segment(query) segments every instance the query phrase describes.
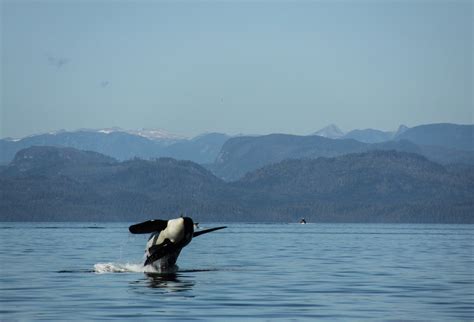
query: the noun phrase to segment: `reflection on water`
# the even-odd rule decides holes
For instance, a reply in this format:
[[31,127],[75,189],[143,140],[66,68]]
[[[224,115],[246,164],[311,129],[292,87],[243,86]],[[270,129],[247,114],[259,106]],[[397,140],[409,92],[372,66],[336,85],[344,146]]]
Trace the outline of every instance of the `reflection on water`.
[[194,281],[189,279],[189,276],[184,277],[176,273],[145,273],[143,278],[129,283],[135,291],[139,291],[144,286],[154,289],[158,289],[167,292],[181,292],[190,291],[196,283]]
[[173,273],[166,274],[147,274],[148,286],[152,288],[162,288],[167,290],[171,292],[177,292],[188,291],[193,287],[195,283],[190,280],[185,280],[179,279],[177,274]]

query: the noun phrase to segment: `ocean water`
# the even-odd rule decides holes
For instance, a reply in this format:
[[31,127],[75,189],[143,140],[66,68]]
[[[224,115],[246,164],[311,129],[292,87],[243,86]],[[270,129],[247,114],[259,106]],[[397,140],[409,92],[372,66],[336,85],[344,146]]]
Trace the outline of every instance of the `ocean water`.
[[[197,237],[182,252],[178,260],[179,270],[174,274],[160,274],[144,271],[142,264],[144,247],[148,236],[128,234],[128,223],[0,223],[0,321],[63,320],[214,320],[218,321],[237,320],[328,320],[455,321],[474,320],[474,226],[468,225],[298,224],[229,224],[227,229]],[[207,228],[213,224],[201,224]]]

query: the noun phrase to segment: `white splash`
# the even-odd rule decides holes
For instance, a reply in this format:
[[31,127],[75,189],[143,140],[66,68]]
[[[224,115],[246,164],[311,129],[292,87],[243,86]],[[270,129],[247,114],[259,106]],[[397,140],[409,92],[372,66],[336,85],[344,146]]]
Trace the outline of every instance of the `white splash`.
[[111,262],[107,263],[98,263],[94,265],[94,272],[99,274],[110,273],[159,273],[152,265],[145,266],[141,263],[138,264],[134,263],[114,263]]

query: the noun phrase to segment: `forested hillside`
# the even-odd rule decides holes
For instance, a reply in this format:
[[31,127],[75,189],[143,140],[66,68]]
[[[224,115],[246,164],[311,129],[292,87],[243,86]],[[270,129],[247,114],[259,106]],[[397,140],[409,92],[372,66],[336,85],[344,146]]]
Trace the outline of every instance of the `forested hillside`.
[[472,167],[462,165],[445,167],[416,154],[392,151],[373,151],[326,158],[287,160],[267,166],[249,173],[239,180],[231,183],[224,181],[196,163],[166,158],[151,160],[136,159],[121,162],[94,152],[88,152],[67,148],[43,147],[33,147],[19,152],[9,166],[0,169],[0,221],[133,221],[151,218],[173,217],[182,213],[201,220],[214,221],[275,221],[292,222],[303,216],[312,221],[329,222],[474,222],[474,179]]

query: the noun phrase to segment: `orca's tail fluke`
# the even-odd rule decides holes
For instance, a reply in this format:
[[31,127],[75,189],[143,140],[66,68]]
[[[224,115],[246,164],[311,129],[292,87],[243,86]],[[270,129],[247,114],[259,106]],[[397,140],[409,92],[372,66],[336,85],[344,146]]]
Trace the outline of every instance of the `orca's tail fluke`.
[[216,227],[208,229],[207,229],[196,231],[193,233],[193,237],[197,237],[203,234],[205,234],[214,231],[222,229],[227,228],[227,226],[223,226],[219,227]]

